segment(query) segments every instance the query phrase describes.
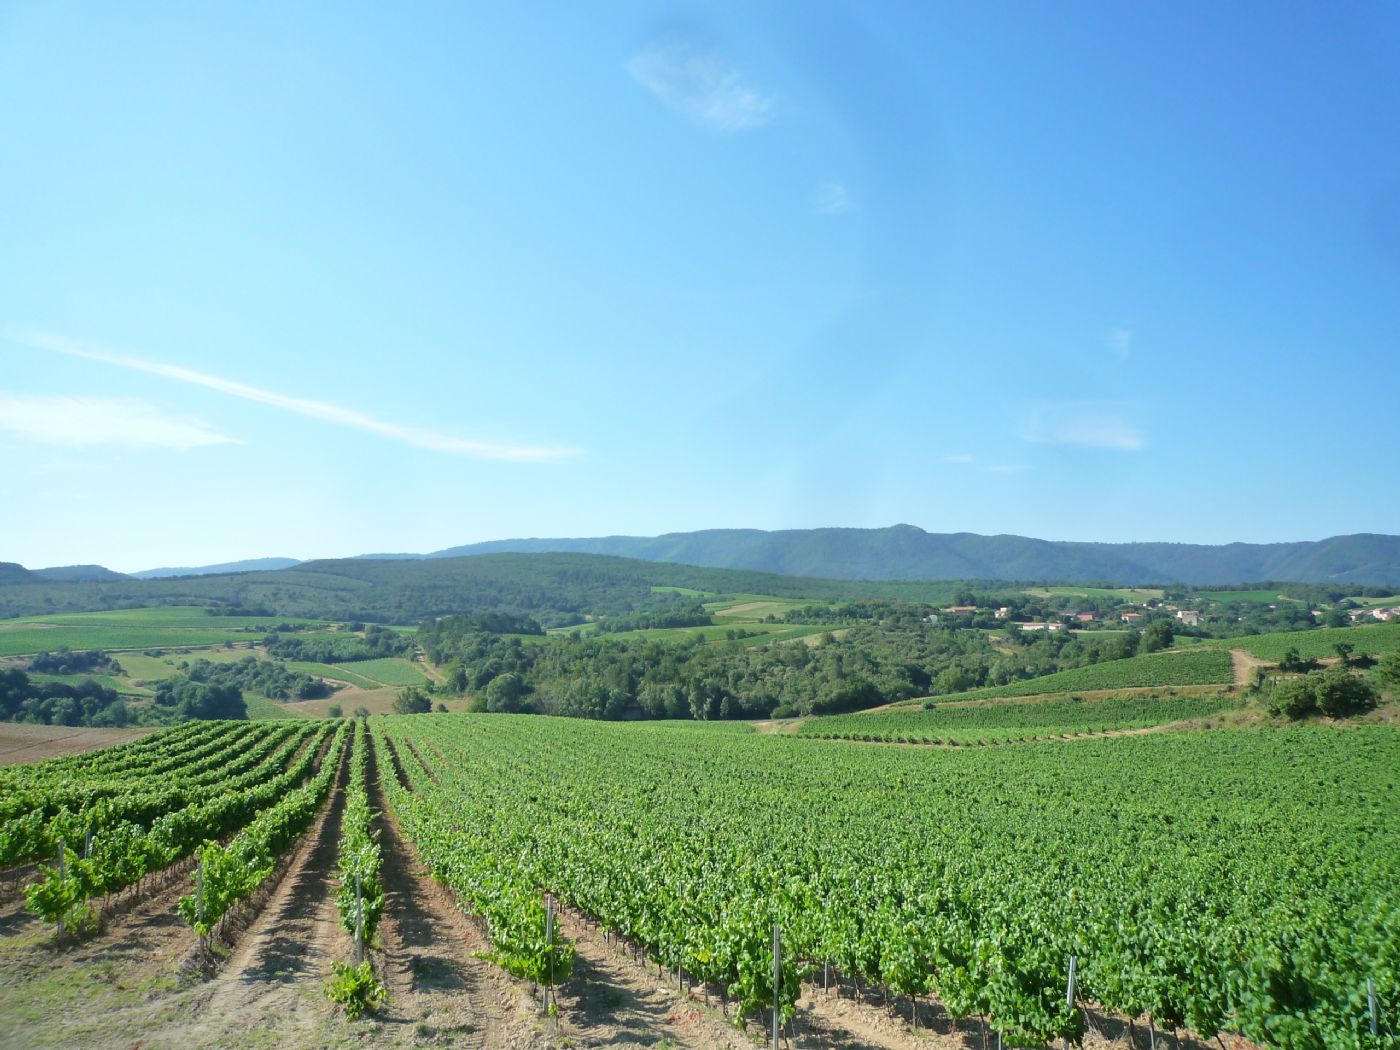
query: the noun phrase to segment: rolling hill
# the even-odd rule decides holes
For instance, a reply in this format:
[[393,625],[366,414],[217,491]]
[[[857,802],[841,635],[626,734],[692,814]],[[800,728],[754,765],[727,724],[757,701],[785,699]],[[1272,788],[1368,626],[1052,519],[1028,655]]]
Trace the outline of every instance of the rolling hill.
[[577,552],[800,576],[878,580],[949,580],[953,579],[1095,581],[1124,585],[1155,583],[1225,585],[1268,580],[1385,585],[1400,583],[1400,536],[1361,534],[1294,543],[1205,545],[1172,543],[1097,543],[1043,540],[1011,535],[985,536],[970,533],[936,534],[905,524],[877,529],[832,528],[767,532],[759,530],[712,530],[647,537],[614,536],[586,539],[513,539],[455,547],[428,555],[431,559],[505,552]]

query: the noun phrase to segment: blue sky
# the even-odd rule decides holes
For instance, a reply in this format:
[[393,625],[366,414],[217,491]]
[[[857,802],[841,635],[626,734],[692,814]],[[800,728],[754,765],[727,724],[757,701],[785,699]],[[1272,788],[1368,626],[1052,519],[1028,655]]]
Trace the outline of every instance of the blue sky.
[[1400,76],[1400,14],[1394,5],[916,4],[113,5],[0,3],[0,558],[35,566],[95,561],[125,570],[274,554],[304,557],[437,548],[489,538],[909,523],[929,529],[1095,540],[1270,541],[1400,529]]

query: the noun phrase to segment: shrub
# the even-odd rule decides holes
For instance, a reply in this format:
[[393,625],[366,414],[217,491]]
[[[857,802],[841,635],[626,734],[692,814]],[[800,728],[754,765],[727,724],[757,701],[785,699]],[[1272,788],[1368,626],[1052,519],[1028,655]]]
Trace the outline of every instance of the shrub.
[[332,974],[325,986],[326,997],[344,1006],[348,1017],[352,1020],[356,1020],[365,1013],[375,1011],[387,1000],[387,989],[377,978],[368,960],[354,966],[338,961],[332,961]]
[[1317,710],[1317,700],[1311,676],[1282,679],[1274,685],[1269,701],[1269,710],[1272,714],[1285,716],[1291,719],[1301,719]]
[[1377,706],[1379,699],[1375,689],[1365,680],[1350,673],[1343,665],[1332,667],[1318,675],[1315,690],[1318,708],[1329,717],[1343,717],[1371,710]]

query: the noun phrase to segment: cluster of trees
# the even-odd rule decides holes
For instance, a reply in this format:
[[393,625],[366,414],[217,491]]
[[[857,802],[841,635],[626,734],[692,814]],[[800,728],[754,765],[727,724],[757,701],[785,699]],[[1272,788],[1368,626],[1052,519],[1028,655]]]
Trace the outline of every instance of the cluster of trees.
[[52,682],[33,682],[22,669],[0,670],[0,720],[71,726],[118,727],[129,724],[132,716],[125,703],[115,691],[89,679],[74,685]]
[[446,667],[445,689],[471,697],[473,708],[490,711],[544,713],[610,719],[665,718],[749,718],[849,711],[926,694],[951,694],[1153,651],[1171,644],[1170,624],[1112,634],[1008,633],[1006,645],[994,646],[986,634],[925,623],[920,607],[903,603],[865,603],[844,608],[843,635],[826,634],[816,646],[793,642],[759,646],[703,640],[698,634],[666,641],[627,636],[555,636],[536,643],[476,630],[470,624],[442,621],[424,628],[419,638],[431,660]]
[[100,650],[75,652],[65,645],[52,652],[42,651],[33,656],[28,663],[28,670],[35,672],[61,675],[87,673],[102,671],[119,675],[123,670],[108,654]]
[[210,684],[235,686],[241,691],[254,692],[273,699],[286,700],[307,700],[327,697],[334,691],[323,679],[290,669],[280,663],[249,656],[233,663],[215,663],[205,659],[198,659],[192,664],[181,664],[186,677],[194,682]]
[[397,656],[410,652],[415,644],[411,637],[378,625],[372,624],[365,628],[363,636],[349,634],[343,635],[289,636],[279,633],[268,634],[263,640],[263,646],[272,657],[285,660],[324,663],[343,663]]
[[714,622],[712,615],[699,603],[687,606],[655,608],[625,615],[606,618],[599,622],[597,629],[604,633],[621,633],[644,630],[704,626],[711,626]]
[[1320,671],[1280,679],[1273,684],[1268,697],[1268,706],[1271,713],[1298,720],[1317,713],[1336,718],[1345,717],[1374,709],[1379,703],[1378,691],[1365,679],[1355,674],[1345,665],[1337,664]]
[[160,682],[154,700],[155,706],[178,721],[197,719],[247,719],[247,709],[241,690],[236,684],[193,680],[183,674]]

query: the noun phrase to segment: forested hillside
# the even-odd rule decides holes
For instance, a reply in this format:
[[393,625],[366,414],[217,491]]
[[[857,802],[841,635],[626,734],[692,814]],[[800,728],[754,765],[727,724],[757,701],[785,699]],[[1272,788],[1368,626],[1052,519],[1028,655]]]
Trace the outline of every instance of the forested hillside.
[[1318,541],[1266,544],[1097,543],[1052,541],[1009,535],[985,536],[968,533],[932,534],[909,524],[876,529],[831,528],[766,532],[748,529],[721,529],[659,536],[504,540],[450,548],[430,556],[444,557],[503,552],[587,552],[686,564],[847,579],[1021,579],[1104,582],[1131,585],[1151,582],[1224,585],[1266,580],[1324,583],[1400,584],[1400,537],[1371,534],[1339,536]]

